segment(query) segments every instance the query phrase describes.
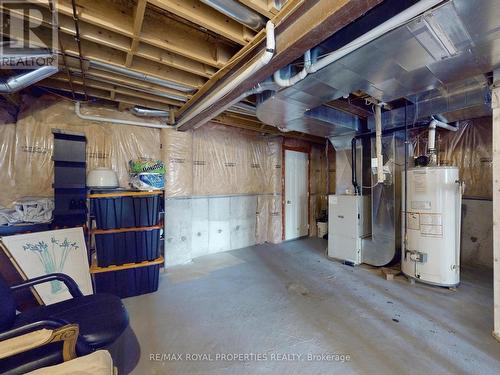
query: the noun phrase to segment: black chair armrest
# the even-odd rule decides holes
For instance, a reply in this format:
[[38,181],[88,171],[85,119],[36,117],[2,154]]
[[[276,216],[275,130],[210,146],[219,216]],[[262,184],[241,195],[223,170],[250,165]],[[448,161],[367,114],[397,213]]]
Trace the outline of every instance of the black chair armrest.
[[41,329],[49,329],[53,330],[64,326],[69,323],[61,319],[47,319],[27,324],[23,326],[17,327],[7,331],[0,333],[0,341],[7,340],[19,336]]
[[82,297],[83,295],[78,286],[76,282],[69,276],[65,274],[59,273],[54,273],[52,274],[44,275],[31,279],[19,284],[15,285],[10,288],[13,292],[40,284],[56,280],[64,283],[68,289],[73,298]]

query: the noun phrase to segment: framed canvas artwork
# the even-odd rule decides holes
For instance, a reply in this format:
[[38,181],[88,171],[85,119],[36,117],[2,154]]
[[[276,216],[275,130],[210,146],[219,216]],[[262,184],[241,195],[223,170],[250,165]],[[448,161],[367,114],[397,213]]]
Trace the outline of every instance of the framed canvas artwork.
[[[65,273],[74,279],[84,295],[93,294],[92,286],[87,257],[86,245],[82,228],[71,228],[58,230],[2,237],[2,241],[16,267],[28,279],[43,275],[54,273]],[[70,299],[71,295],[63,283],[58,281],[53,281],[35,286],[36,291],[45,305],[48,305],[65,300]]]

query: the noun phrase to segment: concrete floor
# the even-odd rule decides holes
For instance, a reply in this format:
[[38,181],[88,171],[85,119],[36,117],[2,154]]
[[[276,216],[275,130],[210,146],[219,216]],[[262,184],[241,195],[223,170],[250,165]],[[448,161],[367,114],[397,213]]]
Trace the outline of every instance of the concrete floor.
[[[190,265],[175,267],[161,275],[160,286],[158,293],[126,299],[125,304],[130,314],[132,328],[140,345],[139,361],[132,374],[341,374],[500,374],[500,346],[491,335],[493,321],[492,276],[488,269],[465,269],[462,274],[462,283],[456,292],[420,284],[411,285],[400,275],[393,281],[386,281],[377,270],[366,267],[353,268],[326,259],[323,253],[327,243],[323,240],[307,239],[276,245],[263,245],[199,258]],[[316,357],[311,360],[310,355],[325,355],[331,353],[348,355],[350,360],[342,362],[338,358]],[[247,354],[247,358],[223,360],[218,357],[230,353]],[[204,360],[186,360],[187,355],[205,355]],[[121,352],[132,359],[131,351],[124,347]]]

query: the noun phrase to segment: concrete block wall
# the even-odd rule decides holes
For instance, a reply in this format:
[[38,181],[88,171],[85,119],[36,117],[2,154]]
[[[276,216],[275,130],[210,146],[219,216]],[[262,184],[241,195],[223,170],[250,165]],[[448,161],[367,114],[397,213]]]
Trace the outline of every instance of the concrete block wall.
[[242,196],[222,196],[179,198],[170,198],[166,200],[165,243],[165,257],[166,267],[187,263],[197,257],[251,246],[256,244],[256,227],[257,195],[246,195]]
[[461,263],[464,265],[480,265],[493,268],[493,202],[489,200],[462,199],[462,219],[461,242]]

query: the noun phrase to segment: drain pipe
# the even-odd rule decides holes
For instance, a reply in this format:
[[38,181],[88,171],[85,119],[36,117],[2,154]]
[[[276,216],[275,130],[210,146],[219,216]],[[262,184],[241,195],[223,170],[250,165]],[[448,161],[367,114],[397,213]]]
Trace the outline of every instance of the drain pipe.
[[30,71],[22,75],[9,78],[6,82],[0,84],[0,94],[10,94],[18,91],[51,76],[57,72],[58,72],[58,68],[53,66],[44,66],[34,70]]
[[[223,98],[226,95],[246,80],[252,75],[270,62],[274,55],[275,49],[274,24],[269,20],[266,25],[266,47],[265,52],[261,55],[259,59],[252,64],[233,80],[224,86],[214,94],[208,97],[182,116],[180,120],[177,124],[177,128],[183,125]],[[254,93],[255,88],[244,94],[245,96],[241,95],[238,99],[231,102],[230,105],[219,110],[211,117],[197,123],[194,127],[198,126],[216,116],[245,97]]]
[[145,127],[162,129],[175,128],[175,126],[166,125],[143,122],[134,121],[102,117],[82,114],[80,110],[81,108],[81,103],[77,101],[75,104],[75,114],[81,119],[90,121],[101,122],[116,124],[128,125]]
[[281,87],[287,87],[295,85],[298,82],[304,79],[307,75],[312,63],[311,60],[311,53],[309,49],[304,55],[304,66],[302,70],[298,73],[290,78],[284,79],[281,78],[281,70],[276,71],[273,76],[275,83]]

